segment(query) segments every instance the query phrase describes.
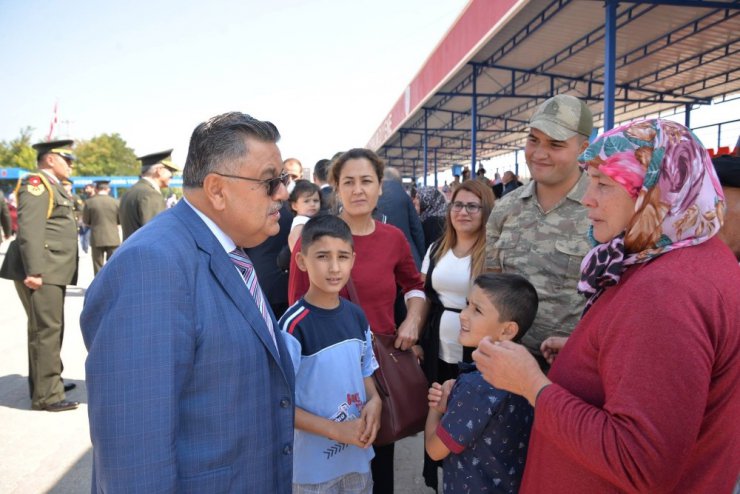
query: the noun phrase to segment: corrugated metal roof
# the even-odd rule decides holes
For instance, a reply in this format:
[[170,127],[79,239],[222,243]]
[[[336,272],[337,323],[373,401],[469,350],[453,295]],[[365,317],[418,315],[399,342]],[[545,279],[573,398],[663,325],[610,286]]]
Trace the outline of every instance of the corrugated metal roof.
[[[605,25],[604,2],[588,0],[546,0],[512,1],[472,0],[393,109],[370,143],[391,163],[409,174],[415,162],[418,175],[424,158],[423,139],[426,119],[428,158],[430,169],[435,149],[440,169],[471,158],[471,142],[473,74],[476,69],[477,116],[477,160],[522,148],[530,114],[541,101],[554,94],[565,93],[584,98],[594,114],[596,127],[603,127],[603,101]],[[642,2],[620,2],[617,9],[616,84],[615,123],[621,122],[681,106],[706,103],[717,97],[740,92],[740,9],[737,1],[726,0],[729,8],[658,5]],[[471,47],[466,59],[445,65],[468,61],[447,75],[436,67],[447,50],[446,44],[454,41],[457,57],[462,53],[456,31],[473,29],[481,36],[482,40],[465,40]],[[424,87],[437,87],[423,95],[413,93],[421,79]],[[499,11],[489,12],[495,3]]]

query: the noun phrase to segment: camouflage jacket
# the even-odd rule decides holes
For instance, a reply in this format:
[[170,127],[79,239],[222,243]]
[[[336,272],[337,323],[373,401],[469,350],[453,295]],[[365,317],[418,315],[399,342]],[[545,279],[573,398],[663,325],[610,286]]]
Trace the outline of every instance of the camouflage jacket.
[[496,203],[487,225],[487,253],[486,266],[489,271],[518,273],[528,279],[536,288],[539,298],[539,309],[533,324],[521,342],[533,353],[540,355],[539,346],[550,335],[566,336],[571,333],[579,319],[586,300],[576,289],[580,276],[580,263],[591,247],[587,237],[589,225],[586,208],[581,202],[588,184],[587,174],[583,173],[578,182],[558,204],[546,214],[538,203],[534,181],[513,191]]

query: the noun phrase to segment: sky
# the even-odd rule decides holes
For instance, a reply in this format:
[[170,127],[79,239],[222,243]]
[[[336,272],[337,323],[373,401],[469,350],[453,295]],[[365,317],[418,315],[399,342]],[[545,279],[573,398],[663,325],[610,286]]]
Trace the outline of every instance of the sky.
[[119,133],[138,156],[174,147],[173,160],[183,166],[191,132],[199,122],[226,111],[240,111],[274,123],[283,135],[279,144],[283,158],[296,157],[308,168],[339,150],[365,146],[380,123],[466,5],[467,0],[375,0],[368,2],[333,0],[211,0],[207,2],[184,0],[106,2],[102,1],[0,0],[0,140],[8,141],[19,136],[22,128],[32,126],[34,141],[46,139],[54,107],[58,104],[58,122],[54,136],[85,140],[104,133]]

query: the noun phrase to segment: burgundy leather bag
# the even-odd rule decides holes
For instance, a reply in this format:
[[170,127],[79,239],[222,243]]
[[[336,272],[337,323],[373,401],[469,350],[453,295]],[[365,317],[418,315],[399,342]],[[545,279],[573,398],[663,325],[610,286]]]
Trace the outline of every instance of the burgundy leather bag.
[[[423,431],[428,411],[428,383],[416,356],[411,350],[401,350],[394,347],[396,335],[383,335],[372,333],[373,351],[380,367],[372,375],[375,386],[382,401],[381,424],[374,444],[380,446],[393,443],[403,438]],[[351,278],[347,285],[351,301],[359,305],[359,298]]]

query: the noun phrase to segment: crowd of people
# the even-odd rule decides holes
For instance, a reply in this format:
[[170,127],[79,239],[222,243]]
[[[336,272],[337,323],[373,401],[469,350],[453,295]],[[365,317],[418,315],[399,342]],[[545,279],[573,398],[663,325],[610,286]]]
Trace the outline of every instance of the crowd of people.
[[373,445],[381,424],[382,400],[372,377],[378,366],[372,339],[391,336],[397,349],[415,354],[429,383],[424,462],[417,467],[429,487],[442,492],[731,492],[740,475],[740,265],[740,155],[711,159],[699,140],[685,126],[659,118],[630,122],[590,140],[594,122],[587,104],[573,96],[557,95],[542,103],[530,117],[524,153],[532,180],[523,185],[511,171],[490,182],[482,171],[457,177],[446,193],[432,186],[405,191],[399,174],[370,149],[353,148],[316,163],[311,181],[297,158],[281,159],[277,126],[239,112],[220,114],[195,127],[183,172],[183,197],[168,207],[160,191],[179,168],[170,161],[171,150],[141,157],[143,178],[117,202],[103,180],[79,200],[64,188],[74,161],[71,141],[39,143],[38,171],[23,178],[16,189],[17,233],[3,212],[4,239],[13,235],[0,275],[13,280],[28,317],[30,397],[34,410],[65,411],[79,406],[66,398],[60,357],[65,289],[76,282],[78,240],[89,226],[95,277],[86,294],[80,325],[88,352],[86,372],[95,492],[157,492],[394,493],[394,444]]

